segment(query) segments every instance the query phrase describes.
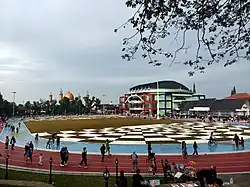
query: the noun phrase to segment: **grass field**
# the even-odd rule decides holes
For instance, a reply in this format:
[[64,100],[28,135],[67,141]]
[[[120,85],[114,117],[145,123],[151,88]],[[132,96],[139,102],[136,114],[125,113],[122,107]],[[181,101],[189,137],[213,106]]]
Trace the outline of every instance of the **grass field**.
[[160,124],[162,123],[167,124],[175,122],[173,121],[168,119],[164,120],[148,119],[136,118],[99,118],[97,119],[83,119],[61,120],[52,120],[32,121],[26,122],[26,124],[28,128],[32,133],[47,132],[56,132],[68,130],[72,130],[79,131],[83,129],[90,129],[88,128],[99,129],[109,127],[119,127],[129,125],[139,125]]
[[[71,175],[53,175],[52,178],[53,182],[54,182],[56,187],[103,187],[104,185],[104,180],[102,176],[91,176]],[[13,170],[9,170],[9,180],[20,180],[31,181],[31,179],[34,181],[46,182],[47,184],[49,177],[48,179],[48,175],[44,174],[33,173],[16,171]],[[109,187],[113,187],[115,182],[115,178],[116,177],[112,176],[109,181]],[[0,168],[0,178],[4,178],[4,170]],[[128,177],[128,185],[131,186],[132,182],[131,177]]]
[[[51,119],[43,120],[32,121],[26,122],[27,126],[32,133],[46,132],[51,133],[47,136],[43,136],[43,138],[51,138],[51,134],[53,134],[54,133],[60,134],[60,131],[64,131],[69,130],[76,131],[70,134],[70,138],[83,139],[79,141],[96,143],[102,143],[106,140],[91,139],[88,137],[83,137],[83,133],[79,135],[78,131],[80,131],[83,129],[96,129],[95,133],[99,133],[99,130],[104,128],[111,127],[117,128],[131,125],[134,126],[139,125],[162,124],[168,124],[178,122],[182,123],[183,122],[170,120],[169,119],[163,120],[150,119],[136,118],[119,118],[103,118],[81,119],[68,119],[58,120],[60,119],[52,120]],[[182,129],[172,129],[173,131],[168,134],[165,132],[163,133],[167,136],[176,134],[181,136],[179,137],[175,137],[173,141],[167,141],[162,140],[160,141],[156,140],[152,140],[151,143],[156,144],[171,144],[175,143],[179,144],[183,140],[193,140],[197,139],[197,136],[205,136],[203,132],[200,132],[200,129],[191,129],[193,132],[187,136],[181,138]],[[218,128],[213,132],[218,133],[216,139],[220,142],[233,140],[228,134],[224,134],[224,129],[222,131]],[[144,141],[144,138],[140,137],[141,138],[129,138],[123,137],[122,141]],[[249,136],[250,135],[249,131],[243,132],[243,129],[234,129],[233,131],[241,133],[241,135]],[[226,125],[222,128],[232,128],[234,126]],[[157,136],[151,136],[151,138],[157,138]],[[210,124],[211,126],[214,124]]]

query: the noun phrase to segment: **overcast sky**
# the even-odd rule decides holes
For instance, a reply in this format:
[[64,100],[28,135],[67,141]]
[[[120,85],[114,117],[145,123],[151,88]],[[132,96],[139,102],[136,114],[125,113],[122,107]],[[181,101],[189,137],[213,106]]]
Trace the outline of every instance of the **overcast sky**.
[[[76,95],[79,93],[85,94],[88,89],[90,94],[98,97],[107,102],[117,102],[117,98],[131,87],[137,84],[158,80],[176,80],[191,88],[193,83],[196,82],[197,92],[206,94],[209,97],[216,97],[220,98],[225,97],[229,94],[231,89],[235,85],[238,92],[250,92],[250,87],[249,83],[250,75],[250,63],[242,61],[235,65],[227,68],[223,68],[223,64],[219,64],[207,70],[205,74],[199,74],[190,78],[187,73],[188,67],[181,65],[173,65],[170,69],[166,60],[166,64],[158,68],[147,65],[147,60],[138,59],[131,62],[127,62],[121,59],[122,38],[128,36],[131,30],[125,30],[118,33],[113,32],[114,29],[125,21],[132,15],[132,11],[126,8],[123,0],[89,1],[91,0],[44,0],[40,1],[28,0],[0,0],[0,91],[8,100],[12,100],[11,91],[17,91],[16,100],[19,104],[27,100],[38,100],[41,98],[47,99],[50,91],[58,98],[58,94],[61,88],[65,92],[69,90]],[[167,45],[166,49],[173,45]],[[186,58],[183,55],[178,58]]]

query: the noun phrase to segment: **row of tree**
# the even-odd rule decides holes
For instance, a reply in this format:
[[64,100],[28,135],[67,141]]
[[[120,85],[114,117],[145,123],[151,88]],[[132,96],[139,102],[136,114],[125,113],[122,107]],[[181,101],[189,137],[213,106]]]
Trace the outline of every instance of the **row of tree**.
[[[15,115],[23,116],[24,115],[39,115],[43,114],[48,115],[57,115],[78,114],[88,114],[92,113],[94,114],[98,112],[101,108],[101,101],[100,99],[95,97],[90,97],[88,94],[81,99],[80,100],[77,96],[73,101],[71,101],[66,97],[65,97],[60,101],[59,102],[55,100],[49,101],[44,100],[40,99],[39,101],[34,101],[32,102],[28,101],[24,104],[19,104],[17,106],[15,102],[14,104],[14,111]],[[12,116],[13,114],[13,102],[10,102],[3,98],[3,96],[0,92],[0,115]]]

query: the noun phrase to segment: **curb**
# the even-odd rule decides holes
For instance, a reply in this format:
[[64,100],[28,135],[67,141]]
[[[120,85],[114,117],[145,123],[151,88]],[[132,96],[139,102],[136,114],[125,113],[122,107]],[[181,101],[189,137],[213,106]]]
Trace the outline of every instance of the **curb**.
[[[101,172],[84,172],[66,171],[52,170],[52,174],[61,175],[75,175],[92,176],[103,176],[103,173]],[[39,169],[23,167],[8,165],[10,166],[8,166],[10,170],[25,172],[35,173],[42,174],[49,174],[49,169]],[[250,170],[249,172],[239,172],[217,173],[220,175],[233,175],[246,174],[250,174]],[[151,177],[154,175],[147,173],[143,173],[142,171],[141,175],[147,177]],[[163,173],[156,173],[155,177],[163,177]],[[0,168],[3,169],[5,169],[5,164],[0,164]],[[126,173],[126,176],[131,176],[135,173]],[[115,172],[113,172],[109,173],[113,176],[115,176]]]

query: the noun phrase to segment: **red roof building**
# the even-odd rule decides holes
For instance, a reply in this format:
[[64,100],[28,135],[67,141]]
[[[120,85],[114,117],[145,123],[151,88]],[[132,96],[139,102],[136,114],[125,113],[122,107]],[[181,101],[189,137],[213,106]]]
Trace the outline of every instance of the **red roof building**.
[[232,95],[225,98],[226,99],[241,99],[250,100],[250,94],[248,93],[239,93]]

